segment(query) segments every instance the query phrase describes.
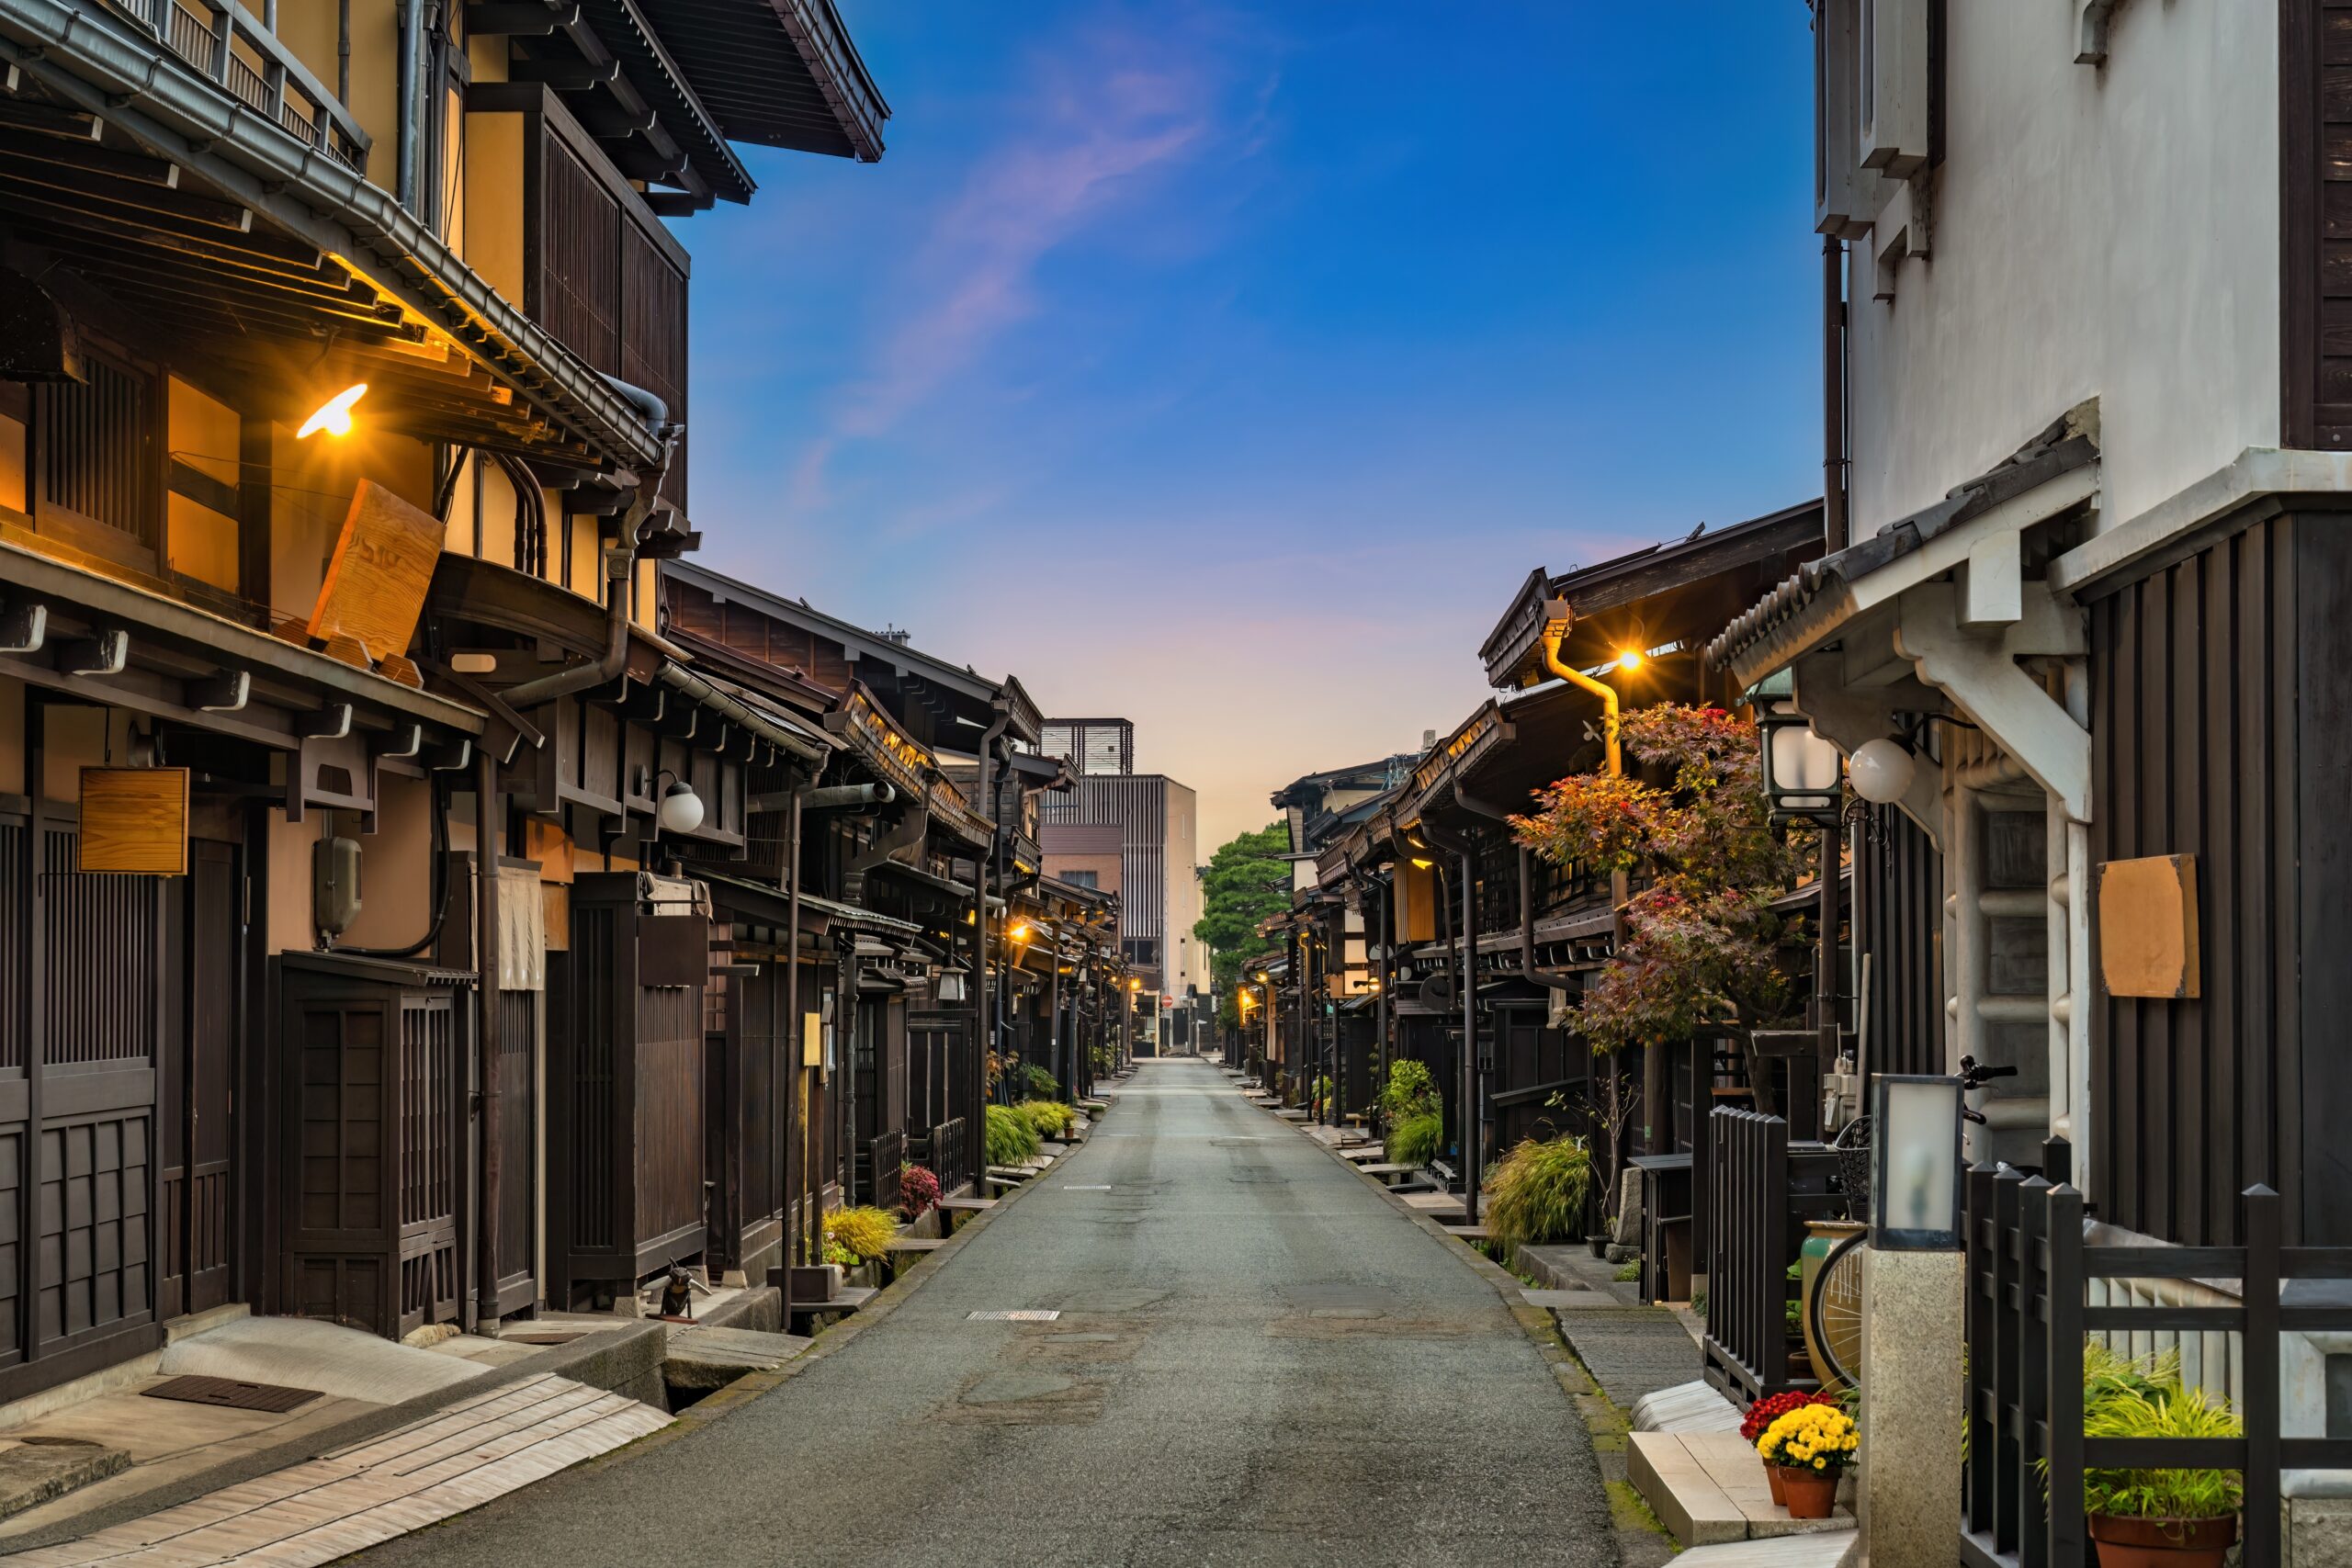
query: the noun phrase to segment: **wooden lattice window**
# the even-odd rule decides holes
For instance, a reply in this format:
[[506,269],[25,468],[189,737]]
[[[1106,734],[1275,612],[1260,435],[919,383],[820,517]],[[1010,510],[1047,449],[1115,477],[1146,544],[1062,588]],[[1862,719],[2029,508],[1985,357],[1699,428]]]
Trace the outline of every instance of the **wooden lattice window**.
[[156,418],[159,406],[153,377],[121,362],[85,350],[83,382],[39,385],[33,395],[36,524],[43,532],[58,532],[68,543],[112,555],[126,543],[152,558],[155,533],[160,461]]

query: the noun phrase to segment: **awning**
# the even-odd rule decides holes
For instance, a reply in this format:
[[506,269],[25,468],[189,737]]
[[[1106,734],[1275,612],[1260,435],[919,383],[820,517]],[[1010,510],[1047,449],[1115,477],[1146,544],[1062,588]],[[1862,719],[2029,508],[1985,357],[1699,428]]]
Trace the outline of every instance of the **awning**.
[[2099,451],[2096,436],[2082,429],[2078,411],[2054,423],[2000,466],[1848,548],[1806,564],[1730,624],[1704,650],[1708,663],[1729,671],[1738,687],[1748,687],[1829,639],[1851,618],[1970,561],[1979,547],[2007,549],[2007,582],[1989,568],[1977,590],[2013,589],[2018,573],[2016,541],[2024,529],[2077,507],[2098,493]]

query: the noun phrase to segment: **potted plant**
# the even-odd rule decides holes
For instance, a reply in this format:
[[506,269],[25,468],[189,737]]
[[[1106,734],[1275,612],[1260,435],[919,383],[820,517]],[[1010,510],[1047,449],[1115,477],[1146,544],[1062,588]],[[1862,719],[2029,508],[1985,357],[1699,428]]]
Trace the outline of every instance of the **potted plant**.
[[1740,1437],[1751,1445],[1758,1446],[1760,1461],[1767,1475],[1773,1502],[1785,1506],[1786,1501],[1782,1479],[1778,1465],[1761,1455],[1760,1441],[1769,1428],[1781,1416],[1809,1404],[1837,1403],[1825,1395],[1791,1391],[1758,1399],[1748,1407],[1740,1427]]
[[1826,1519],[1833,1512],[1839,1479],[1859,1458],[1859,1432],[1855,1420],[1834,1403],[1807,1403],[1775,1418],[1758,1441],[1758,1450],[1767,1463],[1779,1466],[1784,1505],[1792,1519]]
[[[2221,1568],[2236,1538],[2243,1489],[2239,1472],[2215,1468],[2086,1470],[2083,1488],[2090,1536],[2098,1544],[2100,1568]],[[2223,1402],[2210,1401],[2202,1389],[2185,1389],[2176,1382],[2118,1386],[2086,1399],[2083,1434],[2088,1438],[2233,1438],[2243,1435],[2242,1424]]]

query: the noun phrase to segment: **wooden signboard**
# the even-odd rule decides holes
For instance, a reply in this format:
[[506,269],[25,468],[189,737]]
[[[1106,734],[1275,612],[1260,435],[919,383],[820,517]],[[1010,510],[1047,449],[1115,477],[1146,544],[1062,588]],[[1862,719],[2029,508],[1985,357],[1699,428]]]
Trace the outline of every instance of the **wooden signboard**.
[[186,768],[84,767],[81,771],[77,869],[84,873],[184,876],[187,872],[190,774]]
[[2195,857],[2174,855],[2103,863],[2098,869],[2098,916],[2102,976],[2109,994],[2119,997],[2183,999],[2200,996]]
[[310,637],[331,644],[356,645],[370,660],[379,661],[405,655],[424,605],[447,530],[439,520],[373,481],[362,479],[357,487],[330,564],[308,629]]

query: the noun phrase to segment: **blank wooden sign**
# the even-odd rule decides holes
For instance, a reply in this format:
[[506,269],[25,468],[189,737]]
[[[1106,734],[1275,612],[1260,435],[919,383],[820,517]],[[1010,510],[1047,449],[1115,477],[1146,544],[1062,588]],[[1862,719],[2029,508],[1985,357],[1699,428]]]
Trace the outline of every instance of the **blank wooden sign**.
[[186,875],[187,864],[190,773],[185,768],[82,768],[77,869],[83,873],[174,875]]
[[2103,863],[2099,868],[2098,910],[2102,974],[2109,995],[2132,998],[2194,998],[2200,995],[2195,857],[2173,855]]
[[375,661],[405,654],[423,608],[447,530],[441,521],[373,481],[362,479],[357,486],[308,629],[311,637],[330,642],[347,637]]

